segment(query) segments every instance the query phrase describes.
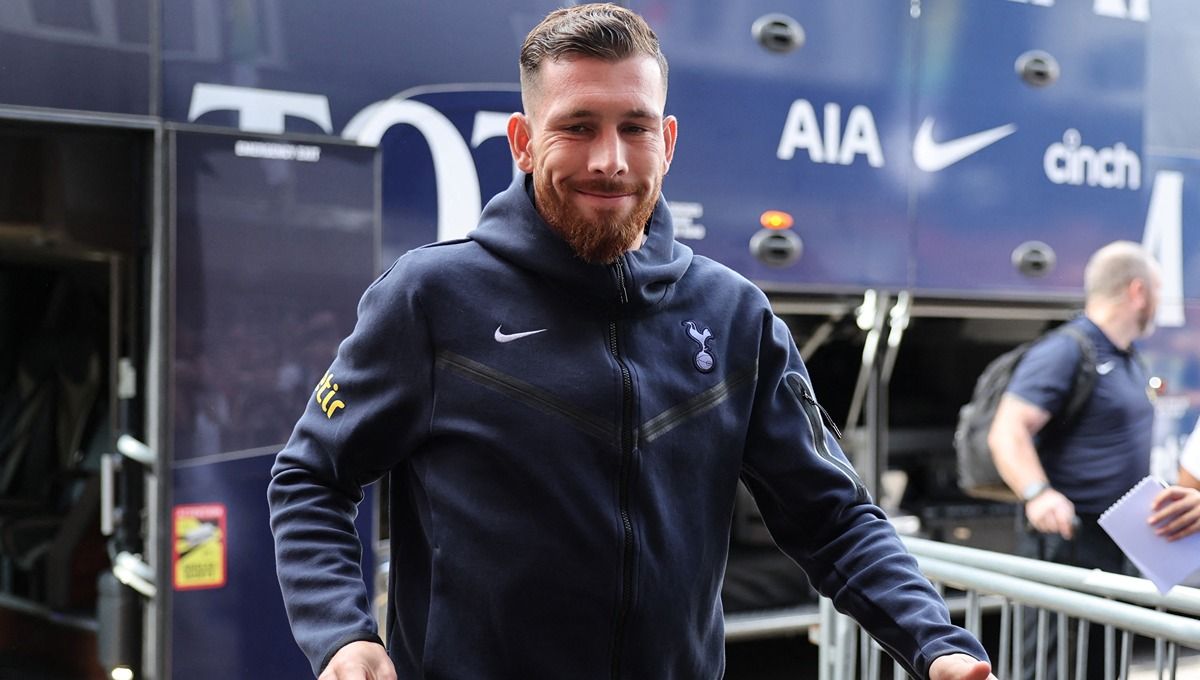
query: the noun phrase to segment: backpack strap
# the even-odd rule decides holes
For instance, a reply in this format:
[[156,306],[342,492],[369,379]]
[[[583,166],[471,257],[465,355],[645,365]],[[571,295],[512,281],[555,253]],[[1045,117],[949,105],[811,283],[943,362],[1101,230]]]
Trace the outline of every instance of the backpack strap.
[[1076,339],[1081,351],[1081,357],[1076,369],[1064,409],[1060,413],[1058,427],[1060,432],[1073,425],[1091,395],[1097,381],[1096,364],[1096,350],[1093,342],[1081,329],[1072,325],[1063,325],[1059,331]]

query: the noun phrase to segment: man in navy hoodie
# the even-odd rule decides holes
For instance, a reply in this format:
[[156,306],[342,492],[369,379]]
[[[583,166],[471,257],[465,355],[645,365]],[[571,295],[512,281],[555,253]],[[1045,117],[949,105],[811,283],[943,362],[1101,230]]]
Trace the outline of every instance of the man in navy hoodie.
[[[511,116],[507,136],[522,177],[489,203],[468,239],[419,248],[403,256],[364,293],[355,330],[344,342],[274,466],[269,492],[280,582],[296,639],[322,679],[459,678],[712,679],[724,674],[721,586],[737,482],[745,479],[779,545],[802,566],[817,589],[859,621],[913,676],[945,680],[993,678],[980,643],[949,621],[949,615],[838,447],[791,336],[756,286],[674,240],[671,216],[659,192],[675,148],[677,120],[664,114],[668,70],[655,35],[638,15],[613,5],[585,5],[553,12],[529,34],[520,55],[523,113]],[[390,474],[391,570],[386,649],[379,638],[358,564],[362,546],[352,524],[364,485]]]

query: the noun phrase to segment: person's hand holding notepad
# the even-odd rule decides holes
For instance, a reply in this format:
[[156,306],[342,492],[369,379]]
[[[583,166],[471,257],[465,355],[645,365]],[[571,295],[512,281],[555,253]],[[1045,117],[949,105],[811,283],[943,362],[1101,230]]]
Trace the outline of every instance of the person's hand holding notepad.
[[1155,533],[1171,541],[1175,541],[1200,531],[1200,490],[1177,485],[1166,488],[1157,495],[1152,506],[1153,511],[1147,522],[1155,528]]
[[[1099,523],[1146,578],[1153,582],[1160,592],[1165,593],[1172,587],[1182,582],[1200,567],[1200,533],[1182,534],[1180,529],[1170,529],[1174,521],[1170,521],[1164,526],[1157,526],[1149,520],[1156,512],[1155,507],[1166,509],[1165,505],[1155,505],[1160,498],[1175,499],[1175,495],[1161,496],[1168,489],[1163,482],[1152,477],[1145,477],[1100,516]],[[1159,530],[1165,530],[1171,538],[1159,534]],[[1163,513],[1164,518],[1173,516]]]

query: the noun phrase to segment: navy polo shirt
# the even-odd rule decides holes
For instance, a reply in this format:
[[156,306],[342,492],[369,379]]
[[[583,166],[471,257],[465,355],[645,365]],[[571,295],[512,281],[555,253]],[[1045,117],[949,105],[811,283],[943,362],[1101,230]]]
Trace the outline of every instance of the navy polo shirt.
[[[1053,420],[1035,440],[1041,462],[1052,485],[1075,504],[1077,512],[1101,513],[1148,473],[1154,411],[1148,394],[1148,376],[1134,353],[1118,349],[1091,320],[1081,315],[1069,323],[1083,331],[1095,347],[1097,380],[1093,391],[1072,427],[1058,436],[1045,437],[1054,427]],[[1062,333],[1051,333],[1028,350],[1015,370],[1006,392],[1053,415],[1065,409],[1072,380],[1081,357],[1081,350],[1076,338]]]

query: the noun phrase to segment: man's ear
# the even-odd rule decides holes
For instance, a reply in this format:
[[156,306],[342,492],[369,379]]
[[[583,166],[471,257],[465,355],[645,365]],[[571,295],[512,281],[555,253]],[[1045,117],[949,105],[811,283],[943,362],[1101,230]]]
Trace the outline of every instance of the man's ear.
[[1131,280],[1127,289],[1131,299],[1135,301],[1148,302],[1149,292],[1147,282],[1143,279],[1139,278],[1135,278]]
[[533,170],[533,162],[529,147],[531,137],[529,119],[523,114],[519,112],[512,114],[509,119],[507,129],[507,136],[514,161],[518,169],[527,174],[531,174]]
[[664,157],[662,172],[666,174],[669,170],[673,157],[677,135],[677,120],[675,116],[667,116],[663,121]]

